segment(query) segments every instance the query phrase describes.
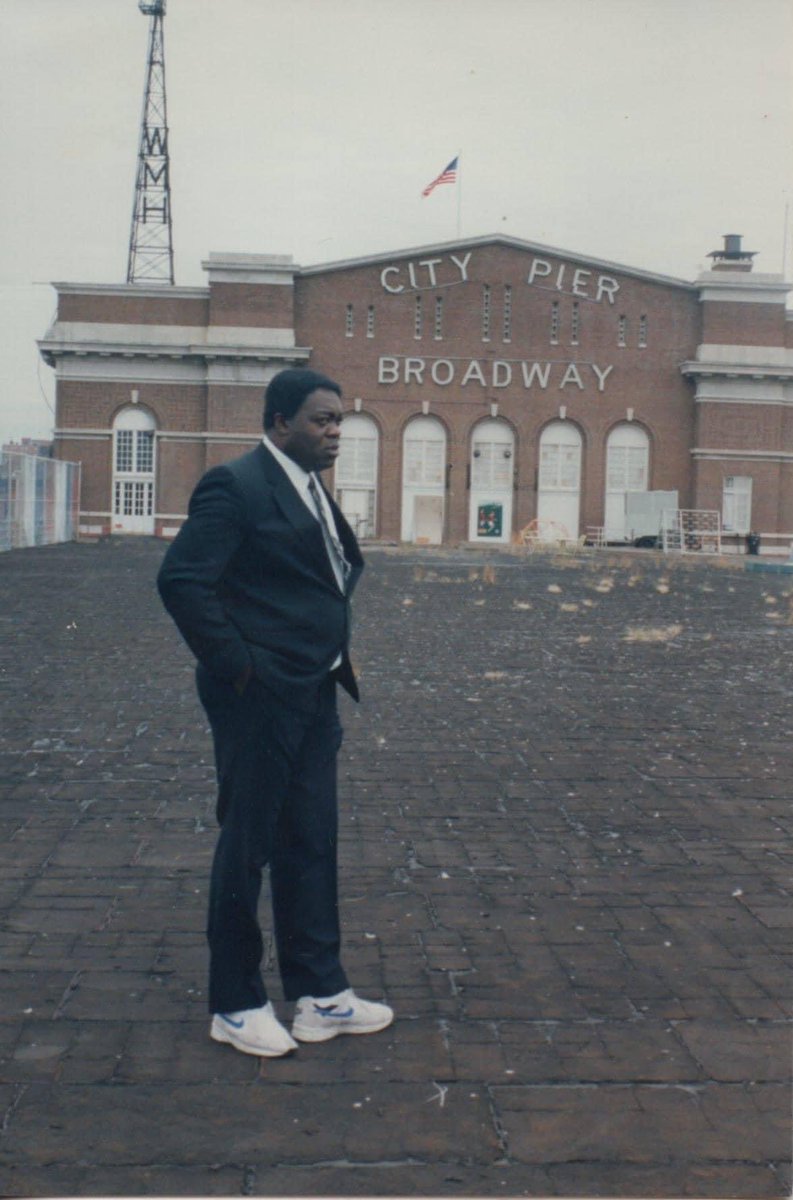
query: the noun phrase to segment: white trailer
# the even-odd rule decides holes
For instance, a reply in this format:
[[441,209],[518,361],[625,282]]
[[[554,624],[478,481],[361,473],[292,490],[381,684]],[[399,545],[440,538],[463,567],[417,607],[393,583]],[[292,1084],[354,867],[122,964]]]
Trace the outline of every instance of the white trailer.
[[678,490],[657,490],[625,492],[625,527],[627,540],[635,545],[641,540],[646,544],[650,543],[644,539],[656,538],[660,546],[664,511],[678,509]]

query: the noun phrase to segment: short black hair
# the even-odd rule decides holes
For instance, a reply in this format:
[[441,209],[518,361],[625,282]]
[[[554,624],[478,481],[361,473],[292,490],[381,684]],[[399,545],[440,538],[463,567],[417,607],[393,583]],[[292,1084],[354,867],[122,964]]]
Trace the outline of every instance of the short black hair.
[[342,393],[340,385],[326,376],[308,369],[290,368],[281,371],[273,377],[266,388],[263,421],[265,430],[272,428],[278,413],[288,419],[294,417],[308,396],[316,390],[321,389],[332,391],[341,398]]

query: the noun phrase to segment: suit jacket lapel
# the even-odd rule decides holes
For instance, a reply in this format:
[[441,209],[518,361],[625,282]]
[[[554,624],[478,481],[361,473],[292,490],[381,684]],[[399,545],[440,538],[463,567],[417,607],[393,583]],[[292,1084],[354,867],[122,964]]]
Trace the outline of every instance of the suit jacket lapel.
[[262,445],[258,449],[265,474],[273,489],[273,497],[284,516],[295,529],[304,539],[308,550],[330,584],[338,591],[338,584],[326,550],[324,537],[318,519],[312,515],[285,472],[271,453]]

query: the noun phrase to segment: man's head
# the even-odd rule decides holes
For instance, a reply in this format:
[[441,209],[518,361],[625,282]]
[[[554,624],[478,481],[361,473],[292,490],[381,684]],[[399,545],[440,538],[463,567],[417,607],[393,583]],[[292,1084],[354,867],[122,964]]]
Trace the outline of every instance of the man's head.
[[338,456],[342,410],[340,386],[329,378],[307,369],[287,369],[279,373],[270,381],[265,394],[264,427],[271,441],[306,471],[324,470],[332,464]]

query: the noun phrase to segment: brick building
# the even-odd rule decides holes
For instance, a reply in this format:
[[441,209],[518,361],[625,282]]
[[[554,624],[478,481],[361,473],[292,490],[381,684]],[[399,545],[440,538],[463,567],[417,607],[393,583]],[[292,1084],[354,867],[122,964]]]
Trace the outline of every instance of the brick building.
[[575,537],[589,527],[604,527],[609,540],[626,539],[625,492],[675,490],[681,507],[717,510],[736,534],[759,529],[765,545],[787,550],[793,531],[793,326],[784,305],[789,288],[780,275],[758,274],[736,235],[728,235],[711,268],[691,283],[506,237],[485,237],[303,268],[284,255],[209,254],[206,287],[57,283],[58,317],[39,344],[44,360],[56,369],[56,455],[83,464],[81,533],[174,533],[185,515],[190,491],[203,470],[249,449],[260,435],[263,387],[284,366],[307,364],[341,381],[347,410],[340,458],[329,482],[361,536],[392,541],[497,544],[535,520],[546,537]]

